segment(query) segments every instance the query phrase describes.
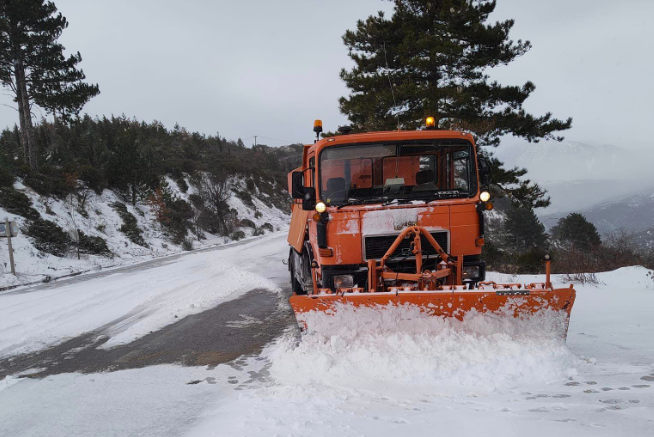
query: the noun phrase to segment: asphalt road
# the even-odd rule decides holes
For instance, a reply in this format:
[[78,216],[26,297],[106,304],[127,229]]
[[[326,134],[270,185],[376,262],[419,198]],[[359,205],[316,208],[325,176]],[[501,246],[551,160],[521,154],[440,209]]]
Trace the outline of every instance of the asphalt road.
[[[145,336],[131,343],[109,349],[100,348],[109,338],[106,333],[130,315],[129,314],[93,331],[41,351],[0,359],[0,380],[9,375],[22,373],[34,379],[56,374],[74,372],[88,373],[137,368],[154,365],[175,363],[190,366],[208,365],[213,366],[234,360],[240,356],[258,353],[267,344],[288,329],[298,329],[293,313],[288,303],[290,288],[285,284],[281,284],[284,292],[280,294],[262,289],[251,290],[239,298],[221,304],[210,310],[183,318],[177,322]],[[102,275],[146,269],[174,262],[180,256],[174,256],[141,264],[78,277],[59,283],[41,285],[8,293],[30,293],[45,288],[67,285],[74,281],[89,281]]]

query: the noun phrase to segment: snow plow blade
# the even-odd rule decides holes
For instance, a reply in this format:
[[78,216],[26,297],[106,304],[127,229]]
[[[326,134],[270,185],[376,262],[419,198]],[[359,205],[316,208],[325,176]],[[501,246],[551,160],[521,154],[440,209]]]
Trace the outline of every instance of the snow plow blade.
[[298,320],[302,320],[302,314],[313,311],[330,312],[339,304],[350,305],[357,307],[381,307],[391,305],[414,305],[420,307],[421,311],[431,316],[442,317],[453,317],[462,321],[466,313],[475,310],[480,313],[498,313],[515,317],[528,316],[546,310],[560,311],[565,312],[568,319],[575,300],[575,291],[572,287],[556,289],[541,289],[519,288],[515,286],[511,288],[499,288],[488,290],[453,290],[360,293],[348,293],[313,295],[294,295],[289,300]]

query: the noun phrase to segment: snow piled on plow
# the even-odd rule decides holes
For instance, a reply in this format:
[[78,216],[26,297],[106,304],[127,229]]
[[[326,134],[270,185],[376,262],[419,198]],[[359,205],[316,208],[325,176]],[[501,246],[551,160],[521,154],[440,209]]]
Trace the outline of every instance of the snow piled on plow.
[[404,384],[476,387],[490,390],[513,387],[527,383],[548,383],[560,381],[576,375],[577,358],[566,347],[563,336],[566,321],[564,313],[549,311],[519,319],[500,314],[483,314],[473,311],[462,320],[429,316],[413,305],[380,307],[353,307],[341,304],[333,313],[316,312],[306,313],[304,321],[310,329],[298,343],[295,337],[289,336],[270,348],[267,354],[271,361],[271,375],[280,382],[315,383],[330,385]]

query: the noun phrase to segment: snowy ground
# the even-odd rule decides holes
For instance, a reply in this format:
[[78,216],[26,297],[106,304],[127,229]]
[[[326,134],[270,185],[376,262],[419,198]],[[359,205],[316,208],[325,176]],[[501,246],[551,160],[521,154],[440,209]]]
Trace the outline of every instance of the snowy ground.
[[[11,376],[0,382],[0,435],[78,435],[307,436],[484,435],[531,435],[651,436],[654,429],[654,283],[645,269],[634,267],[598,275],[602,285],[579,286],[567,343],[561,342],[547,316],[526,321],[508,321],[476,314],[462,322],[407,317],[407,309],[381,315],[341,313],[329,324],[297,340],[297,330],[289,326],[288,333],[267,347],[262,354],[213,368],[168,365],[99,374],[64,374],[37,380]],[[153,315],[143,313],[147,330],[174,321],[167,317],[175,311],[190,311],[189,303],[199,302],[218,289],[216,297],[205,305],[219,305],[231,270],[244,272],[244,261],[260,254],[262,264],[234,277],[243,279],[242,289],[251,284],[276,288],[286,280],[285,266],[278,261],[287,253],[283,237],[272,236],[263,244],[242,245],[220,252],[190,255],[154,275],[102,279],[103,283],[88,282],[85,289],[73,287],[54,296],[0,295],[0,324],[14,311],[20,311],[9,328],[0,329],[3,352],[13,352],[40,342],[41,346],[99,323],[104,311],[114,311],[114,316],[138,308],[155,308]],[[56,307],[57,300],[68,299],[82,312],[82,294],[87,294],[98,323],[85,322]],[[108,285],[132,284],[145,295],[133,301]],[[181,273],[193,269],[202,279],[185,287]],[[118,333],[114,341],[128,341],[140,332],[135,327],[130,334]],[[152,289],[165,290],[168,283],[171,290],[155,294]],[[517,279],[529,283],[530,276]]]

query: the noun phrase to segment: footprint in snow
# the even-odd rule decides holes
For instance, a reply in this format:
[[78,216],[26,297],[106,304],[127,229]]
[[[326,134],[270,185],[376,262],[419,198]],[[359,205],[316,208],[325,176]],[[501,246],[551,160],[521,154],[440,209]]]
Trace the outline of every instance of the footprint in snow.
[[612,404],[612,405],[624,403],[624,401],[620,399],[607,399],[605,400],[600,400],[600,402],[607,404]]
[[570,423],[578,421],[575,419],[567,418],[565,419],[555,419],[555,421],[559,422]]
[[206,379],[207,383],[212,384],[216,384],[217,382],[216,383],[216,378],[214,377],[207,377]]
[[571,382],[565,383],[565,386],[579,386],[580,384],[579,382],[573,381]]
[[589,394],[594,394],[599,393],[599,391],[592,389],[591,389],[584,390],[584,393]]
[[597,382],[593,381],[587,381],[586,384],[589,385],[597,385]]
[[572,396],[568,394],[557,394],[552,396],[554,398],[561,399],[565,398],[569,398]]
[[608,387],[604,387],[600,390],[607,392],[605,391],[611,391],[615,389]]
[[238,379],[236,377],[232,376],[231,375],[228,379],[228,383],[232,384],[236,384],[238,383]]
[[636,385],[632,385],[633,388],[649,388],[650,386],[651,385],[642,384],[638,384]]
[[400,424],[409,424],[410,422],[404,419],[400,419],[387,417],[381,416],[373,416],[371,417],[375,420],[393,423]]
[[623,410],[627,409],[627,407],[622,405],[611,405],[611,406],[597,410],[599,412],[612,411],[616,411]]
[[546,413],[550,412],[550,409],[545,407],[541,407],[541,408],[530,409],[529,411],[531,412]]
[[627,391],[625,390],[630,390],[630,388],[625,386],[626,387],[619,387],[618,390]]
[[640,378],[641,380],[648,381],[654,381],[654,375],[646,375],[648,376],[644,376]]

